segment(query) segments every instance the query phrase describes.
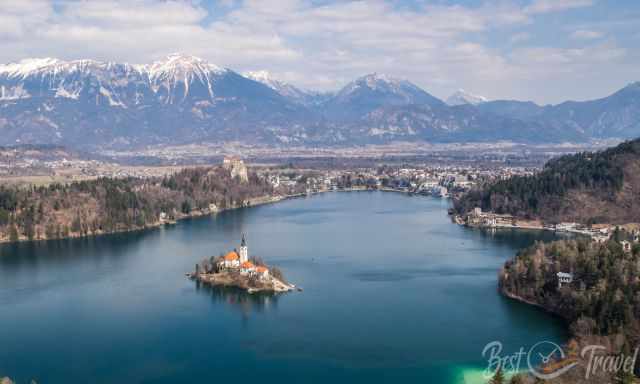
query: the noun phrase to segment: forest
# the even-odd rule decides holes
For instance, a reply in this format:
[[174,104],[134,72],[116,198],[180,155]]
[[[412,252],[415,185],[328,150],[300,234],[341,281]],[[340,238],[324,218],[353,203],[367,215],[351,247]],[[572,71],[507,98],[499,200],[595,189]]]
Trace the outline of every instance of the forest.
[[[592,333],[606,335],[619,333],[625,335],[634,342],[640,341],[640,285],[640,264],[637,259],[640,254],[640,245],[636,244],[630,252],[625,252],[617,239],[627,239],[626,232],[618,230],[606,244],[599,244],[588,239],[563,240],[550,243],[538,243],[519,252],[515,259],[507,262],[500,274],[500,285],[503,290],[552,309],[572,324],[575,334],[588,334]],[[573,283],[559,288],[557,272],[573,273]]]
[[[562,317],[568,323],[573,345],[606,345],[610,354],[631,354],[637,347],[640,340],[640,283],[640,244],[635,243],[630,251],[624,252],[621,241],[632,241],[632,234],[617,228],[609,241],[601,244],[582,238],[545,243],[540,242],[519,252],[515,258],[506,262],[499,275],[499,288],[507,296],[540,306]],[[574,280],[570,283],[559,286],[557,272],[571,273]],[[631,383],[632,377],[630,373],[618,372],[624,377],[617,377],[618,382]],[[635,366],[636,375],[639,369]]]
[[617,216],[634,216],[640,212],[618,211],[615,206],[631,205],[631,196],[621,195],[624,185],[636,186],[636,168],[640,162],[640,138],[599,152],[585,152],[563,156],[550,160],[539,173],[529,176],[516,176],[509,179],[492,182],[471,191],[454,201],[456,211],[462,214],[477,207],[500,214],[508,214],[525,218],[540,218],[558,222],[564,218],[592,222],[606,222]]
[[219,167],[202,167],[185,169],[172,175],[156,178],[100,178],[95,180],[74,182],[69,184],[52,184],[45,186],[0,186],[0,240],[9,241],[66,238],[139,229],[159,224],[161,213],[170,221],[206,212],[212,203],[219,210],[244,206],[250,199],[296,192],[296,188],[275,188],[264,178],[251,171],[247,182],[235,177],[231,177],[229,170]]

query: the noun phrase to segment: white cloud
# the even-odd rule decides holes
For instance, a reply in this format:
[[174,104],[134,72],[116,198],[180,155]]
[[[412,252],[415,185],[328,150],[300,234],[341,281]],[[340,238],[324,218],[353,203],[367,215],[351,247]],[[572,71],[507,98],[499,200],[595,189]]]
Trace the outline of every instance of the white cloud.
[[140,28],[158,25],[190,25],[200,22],[208,14],[203,8],[182,2],[170,1],[158,3],[142,2],[98,1],[96,2],[82,2],[66,3],[64,11],[64,20],[68,22],[91,25],[93,26],[100,25],[111,28],[118,27],[136,27]]
[[510,41],[513,44],[520,43],[529,40],[531,37],[530,33],[524,32],[520,32],[522,33],[517,33],[511,36]]
[[[622,59],[626,54],[626,50],[614,44],[606,43],[580,48],[567,48],[537,47],[517,49],[510,54],[511,61],[524,67],[527,64],[534,64],[526,67],[529,76],[534,76],[542,74],[546,77],[552,77],[562,74],[578,72],[588,73],[590,67],[602,66],[602,64]],[[554,69],[549,72],[547,65]]]
[[[555,101],[565,97],[570,83],[581,77],[571,70],[581,69],[583,75],[597,74],[606,69],[618,76],[627,76],[630,70],[620,67],[628,51],[616,44],[612,37],[607,43],[574,50],[552,46],[531,47],[531,36],[548,26],[536,24],[536,14],[562,11],[591,5],[592,1],[580,0],[535,1],[524,7],[513,0],[486,3],[476,7],[456,5],[426,5],[419,8],[398,8],[392,1],[338,1],[317,6],[310,0],[254,0],[217,2],[215,8],[207,7],[205,1],[174,1],[144,0],[132,3],[116,0],[62,3],[55,8],[46,0],[20,1],[16,7],[1,6],[9,0],[0,0],[0,62],[14,61],[29,56],[48,56],[66,59],[87,58],[146,63],[176,51],[197,55],[219,65],[240,71],[265,69],[282,79],[304,88],[335,89],[357,76],[376,71],[409,79],[438,96],[446,96],[459,87],[474,89],[492,98],[511,97]],[[554,78],[557,88],[533,89],[528,84]],[[492,39],[495,35],[508,37],[506,47],[498,47]],[[580,26],[578,35],[592,29]],[[513,32],[526,24],[527,32]],[[605,56],[608,60],[593,61]]]
[[576,39],[587,40],[591,40],[600,38],[604,36],[605,35],[601,32],[592,30],[586,30],[580,29],[582,30],[577,30],[571,33],[571,38]]
[[524,9],[525,13],[534,14],[538,14],[563,11],[575,8],[579,8],[592,6],[595,2],[592,0],[534,0],[531,4]]

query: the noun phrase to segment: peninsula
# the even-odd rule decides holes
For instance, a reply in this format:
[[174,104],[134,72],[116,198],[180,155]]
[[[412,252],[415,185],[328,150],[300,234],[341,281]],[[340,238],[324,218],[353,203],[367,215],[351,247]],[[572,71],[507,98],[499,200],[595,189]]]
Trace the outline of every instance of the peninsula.
[[[499,291],[506,297],[542,308],[563,318],[569,326],[570,339],[566,346],[569,358],[577,362],[578,368],[551,383],[570,383],[583,382],[588,364],[581,350],[593,345],[603,346],[601,355],[611,357],[632,356],[640,340],[640,301],[640,268],[638,262],[640,251],[640,211],[637,204],[640,181],[637,174],[640,164],[640,138],[599,152],[588,152],[565,156],[549,161],[540,172],[527,176],[519,176],[487,184],[470,191],[454,201],[452,212],[457,223],[473,227],[502,228],[532,228],[589,235],[547,243],[539,242],[521,251],[512,259],[505,263],[499,274]],[[604,372],[587,382],[633,382],[633,376],[640,371],[637,365],[626,371]],[[543,366],[544,370],[554,368],[551,364]]]
[[226,286],[239,288],[245,290],[249,293],[260,292],[286,292],[295,289],[295,285],[287,283],[281,271],[276,267],[266,265],[259,257],[249,257],[246,239],[243,233],[240,249],[231,251],[221,256],[208,258],[197,264],[193,273],[188,274],[188,276],[202,283],[219,286]]

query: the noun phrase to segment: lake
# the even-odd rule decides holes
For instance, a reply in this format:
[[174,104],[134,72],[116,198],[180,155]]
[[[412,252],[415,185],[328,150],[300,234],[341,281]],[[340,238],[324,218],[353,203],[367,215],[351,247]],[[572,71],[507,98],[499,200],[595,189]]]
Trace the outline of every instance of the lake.
[[[488,342],[500,340],[511,353],[542,340],[563,341],[567,336],[562,323],[542,311],[501,297],[496,291],[497,271],[503,262],[536,240],[552,240],[554,234],[535,231],[500,231],[493,233],[457,226],[447,217],[447,200],[383,192],[336,192],[221,213],[215,216],[182,221],[174,226],[140,232],[80,239],[4,245],[0,249],[0,372],[23,384],[33,378],[39,383],[131,383],[262,382],[321,383],[473,383],[487,365],[481,351]],[[200,286],[185,277],[201,259],[238,247],[242,233],[246,233],[249,252],[280,268],[289,281],[305,289],[301,291],[277,296],[245,294],[237,291]]]

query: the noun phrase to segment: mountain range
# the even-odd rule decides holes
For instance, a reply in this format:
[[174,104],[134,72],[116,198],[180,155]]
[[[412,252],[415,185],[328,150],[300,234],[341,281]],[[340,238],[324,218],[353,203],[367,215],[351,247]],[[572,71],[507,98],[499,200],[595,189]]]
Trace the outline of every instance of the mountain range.
[[461,91],[445,103],[409,81],[374,73],[358,78],[333,94],[305,90],[275,79],[266,72],[238,73],[193,56],[175,54],[148,65],[137,65],[89,60],[28,59],[0,66],[0,145],[37,143],[63,145],[79,148],[132,148],[156,144],[184,144],[196,142],[242,141],[247,143],[271,145],[344,146],[402,141],[423,142],[486,142],[503,140],[526,143],[549,142],[582,142],[602,138],[628,138],[640,135],[640,83],[633,83],[610,96],[598,100],[543,106],[530,102],[503,100],[492,101]]

